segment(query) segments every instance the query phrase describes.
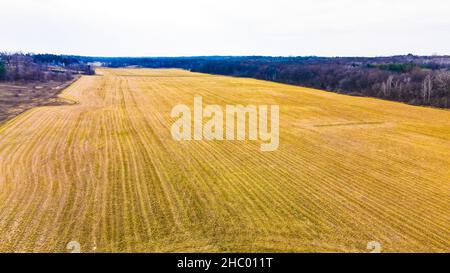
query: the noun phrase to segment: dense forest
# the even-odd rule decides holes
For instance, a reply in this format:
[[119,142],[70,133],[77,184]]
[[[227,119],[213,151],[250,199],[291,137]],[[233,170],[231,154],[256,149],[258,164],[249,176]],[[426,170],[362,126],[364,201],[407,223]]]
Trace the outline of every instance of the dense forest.
[[[55,66],[82,71],[86,74],[93,74],[91,64],[96,63],[106,67],[135,67],[158,68],[180,68],[198,72],[243,77],[249,77],[266,80],[321,89],[350,95],[374,97],[398,101],[416,105],[425,105],[446,108],[450,108],[450,56],[419,56],[411,55],[367,58],[361,57],[337,57],[333,58],[321,57],[277,57],[255,56],[240,56],[230,57],[224,56],[192,57],[143,57],[139,58],[125,57],[93,57],[38,54],[29,56],[35,64],[47,66]],[[5,77],[10,77],[15,73],[7,72]],[[2,67],[0,63],[0,77],[2,77]]]
[[246,60],[210,61],[206,63],[192,68],[193,71],[209,73],[245,77],[250,77],[290,84],[299,85],[352,95],[374,97],[404,102],[417,105],[425,105],[448,108],[450,107],[450,58],[425,58],[406,56],[407,57],[379,58],[297,58],[281,60]]

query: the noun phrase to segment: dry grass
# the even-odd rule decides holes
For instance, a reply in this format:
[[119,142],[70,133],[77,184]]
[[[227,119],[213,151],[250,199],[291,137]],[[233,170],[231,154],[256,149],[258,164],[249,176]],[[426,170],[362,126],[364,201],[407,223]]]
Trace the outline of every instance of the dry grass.
[[[411,106],[374,99],[352,97],[303,88],[255,80],[205,75],[176,70],[121,70],[99,70],[103,76],[83,77],[61,94],[66,99],[79,101],[77,105],[39,107],[28,111],[0,127],[0,251],[51,252],[65,252],[67,243],[72,240],[80,241],[83,252],[135,252],[173,252],[262,251],[366,252],[367,242],[375,240],[381,242],[383,251],[448,252],[450,248],[450,111]],[[259,143],[234,141],[216,142],[175,142],[170,136],[170,109],[178,103],[192,104],[194,95],[202,95],[205,104],[280,104],[280,149],[274,152],[260,152]]]
[[68,103],[60,98],[57,98],[57,94],[63,90],[75,80],[62,82],[58,81],[36,82],[4,82],[0,83],[0,125],[4,122],[34,107],[46,105],[60,105]]

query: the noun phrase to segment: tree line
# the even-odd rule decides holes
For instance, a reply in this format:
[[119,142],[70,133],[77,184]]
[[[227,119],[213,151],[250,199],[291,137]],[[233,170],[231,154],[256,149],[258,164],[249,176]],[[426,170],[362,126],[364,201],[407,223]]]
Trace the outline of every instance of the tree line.
[[0,80],[5,81],[39,81],[43,82],[52,80],[57,81],[65,81],[73,79],[75,74],[88,74],[90,75],[95,73],[94,69],[90,66],[77,60],[70,62],[48,62],[39,55],[16,53],[0,53]]
[[425,105],[446,108],[450,108],[450,71],[447,62],[432,63],[420,59],[415,62],[397,63],[375,63],[380,60],[371,60],[357,61],[349,59],[336,60],[328,59],[319,59],[315,60],[285,61],[248,60],[244,61],[211,61],[192,68],[193,71],[242,77],[248,77],[316,88],[350,95],[374,97],[403,102],[416,105]]

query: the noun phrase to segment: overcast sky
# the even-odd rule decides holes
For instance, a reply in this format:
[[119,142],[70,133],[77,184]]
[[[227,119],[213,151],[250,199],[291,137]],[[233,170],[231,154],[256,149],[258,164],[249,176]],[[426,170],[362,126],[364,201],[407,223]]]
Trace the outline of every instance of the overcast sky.
[[182,56],[205,55],[299,55],[334,56],[375,56],[414,53],[423,55],[440,54],[450,54],[450,1],[444,0],[235,0],[128,0],[124,1],[112,0],[0,0],[0,51],[13,51],[101,56]]

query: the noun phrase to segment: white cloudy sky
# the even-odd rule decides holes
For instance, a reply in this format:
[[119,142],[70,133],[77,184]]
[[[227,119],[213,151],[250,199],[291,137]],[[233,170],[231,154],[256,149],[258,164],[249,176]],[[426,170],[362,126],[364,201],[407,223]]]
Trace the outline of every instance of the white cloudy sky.
[[450,54],[450,1],[444,0],[157,0],[17,0],[0,0],[0,51],[42,52],[104,56],[177,56],[208,55],[269,55],[374,56],[413,53],[418,54]]

